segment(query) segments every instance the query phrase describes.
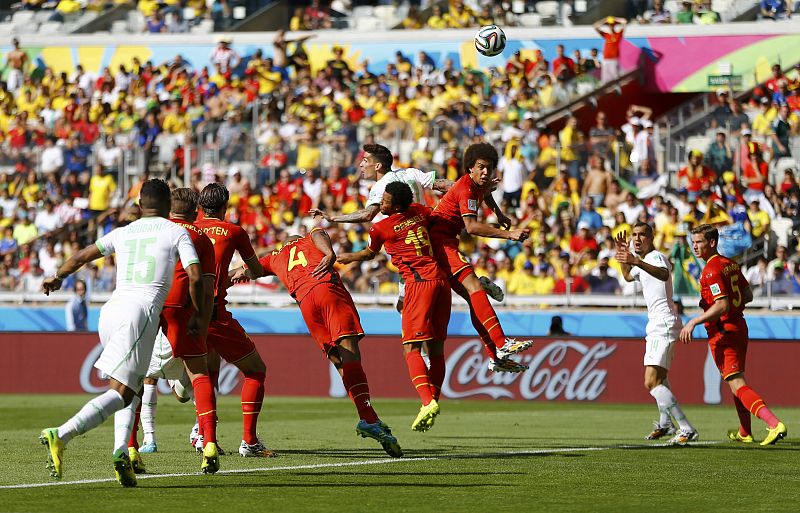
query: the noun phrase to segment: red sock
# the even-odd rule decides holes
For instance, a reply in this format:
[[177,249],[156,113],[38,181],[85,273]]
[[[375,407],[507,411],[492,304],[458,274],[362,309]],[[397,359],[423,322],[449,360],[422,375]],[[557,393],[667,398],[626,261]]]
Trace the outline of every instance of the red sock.
[[736,393],[737,396],[743,404],[749,411],[749,412],[763,420],[768,426],[770,428],[776,427],[779,422],[778,418],[772,413],[758,393],[748,386],[746,385],[738,389]]
[[492,359],[496,359],[496,346],[492,341],[491,337],[484,327],[480,320],[475,313],[472,305],[469,304],[471,321],[481,340],[486,350],[491,355]]
[[136,448],[137,450],[139,449],[138,436],[138,429],[140,421],[141,407],[141,400],[135,412],[135,417],[130,437],[128,446]]
[[441,389],[445,378],[445,360],[443,355],[434,356],[430,355],[429,356],[430,367],[428,373],[430,380],[434,399],[438,401],[441,393]]
[[366,376],[364,372],[360,361],[352,361],[342,364],[342,379],[349,396],[355,405],[360,418],[371,424],[377,422],[379,418],[371,405],[369,387]]
[[734,395],[734,402],[740,422],[739,434],[744,437],[751,436],[752,432],[751,421],[751,417],[750,413],[748,409],[736,395]]
[[195,378],[192,384],[194,393],[199,427],[200,431],[203,435],[203,444],[210,442],[216,442],[216,412],[214,404],[214,391],[209,376],[202,375]]
[[241,401],[243,417],[243,439],[247,444],[252,445],[257,442],[257,424],[258,416],[261,410],[264,394],[264,385],[266,373],[258,373],[246,374],[241,394]]
[[411,351],[405,355],[405,357],[411,380],[421,400],[423,405],[428,405],[433,399],[432,389],[428,373],[428,369],[419,351]]
[[479,320],[481,326],[488,335],[496,348],[502,348],[505,343],[505,335],[495,312],[488,299],[487,293],[483,290],[478,291],[470,294],[470,302],[471,308],[474,312],[473,320],[473,324],[480,334],[481,332],[474,320]]

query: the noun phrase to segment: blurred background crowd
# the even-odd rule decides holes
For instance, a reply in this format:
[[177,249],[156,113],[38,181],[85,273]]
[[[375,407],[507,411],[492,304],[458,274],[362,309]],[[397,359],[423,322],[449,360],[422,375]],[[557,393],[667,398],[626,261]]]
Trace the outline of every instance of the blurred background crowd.
[[[306,214],[313,208],[346,214],[362,208],[371,184],[358,173],[363,144],[378,142],[394,151],[396,167],[415,167],[455,181],[462,173],[460,158],[467,144],[490,141],[500,154],[498,199],[515,224],[532,229],[525,244],[464,236],[461,247],[481,275],[489,275],[511,295],[572,294],[621,294],[631,291],[613,258],[612,237],[642,220],[655,226],[657,248],[673,257],[678,292],[694,294],[699,267],[687,248],[685,234],[695,224],[708,221],[721,227],[723,253],[742,257],[757,294],[779,295],[800,292],[800,257],[796,234],[800,226],[800,196],[795,159],[800,141],[800,74],[776,64],[771,78],[744,96],[721,88],[713,98],[716,106],[674,170],[659,151],[659,122],[648,105],[629,105],[622,123],[611,124],[610,113],[598,111],[590,123],[571,117],[558,126],[540,122],[543,114],[601,83],[605,50],[517,53],[490,70],[457,69],[449,59],[438,65],[424,52],[414,55],[396,54],[396,60],[379,71],[363,61],[354,66],[338,46],[325,66],[312,70],[302,39],[277,33],[270,54],[238,55],[227,36],[220,36],[207,68],[195,69],[179,56],[165,63],[132,61],[96,75],[84,71],[56,74],[9,52],[5,58],[12,71],[0,85],[0,290],[34,291],[70,255],[118,225],[136,218],[138,189],[146,178],[158,176],[199,189],[209,182],[223,182],[232,194],[227,219],[246,228],[259,254],[278,246],[289,233],[303,233],[317,222]],[[398,277],[390,262],[380,259],[340,269],[351,290],[367,293],[394,293]],[[368,225],[327,225],[337,252],[356,251],[366,246]],[[111,256],[77,273],[92,292],[113,289],[114,261]],[[493,14],[480,9],[463,16],[466,24],[485,24]],[[470,6],[453,1],[447,20]],[[433,207],[439,198],[432,192],[424,200]],[[310,23],[305,9],[298,23]]]

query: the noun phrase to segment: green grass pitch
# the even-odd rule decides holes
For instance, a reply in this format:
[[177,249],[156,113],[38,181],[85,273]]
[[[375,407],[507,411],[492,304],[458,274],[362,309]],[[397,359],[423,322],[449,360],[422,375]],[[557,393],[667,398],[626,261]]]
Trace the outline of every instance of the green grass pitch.
[[[375,441],[354,436],[355,410],[347,400],[268,397],[260,421],[260,437],[281,456],[273,459],[243,459],[236,453],[240,440],[241,420],[237,398],[220,399],[220,443],[231,455],[220,458],[224,473],[208,476],[199,474],[200,456],[189,450],[187,438],[193,419],[190,407],[160,396],[157,419],[159,453],[144,456],[149,478],[140,480],[138,489],[124,489],[112,481],[9,489],[9,485],[52,483],[45,469],[45,451],[37,439],[39,430],[66,420],[90,397],[85,395],[0,396],[0,511],[61,512],[233,512],[237,511],[370,512],[606,511],[611,512],[668,511],[682,512],[800,511],[800,480],[797,463],[800,444],[793,441],[793,427],[800,425],[800,409],[775,408],[789,428],[789,438],[773,447],[745,446],[724,441],[726,430],[737,425],[734,408],[698,406],[684,408],[700,432],[702,444],[682,448],[664,447],[643,440],[656,413],[655,406],[493,401],[442,401],[442,413],[431,432],[420,434],[409,429],[419,405],[415,401],[375,399],[373,403],[385,422],[391,425],[407,456],[399,461],[388,458]],[[113,423],[109,423],[71,442],[65,454],[65,482],[114,478],[110,463]],[[760,440],[764,424],[754,418]]]

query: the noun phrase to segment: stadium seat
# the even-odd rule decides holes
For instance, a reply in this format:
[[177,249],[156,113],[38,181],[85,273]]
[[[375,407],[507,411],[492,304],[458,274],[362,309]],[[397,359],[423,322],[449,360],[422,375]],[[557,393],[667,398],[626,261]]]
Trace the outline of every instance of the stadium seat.
[[576,0],[574,3],[574,12],[578,13],[582,13],[586,12],[588,8],[588,4],[587,0]]
[[119,34],[129,33],[129,23],[125,20],[117,20],[112,23],[110,30],[112,32],[110,33]]
[[198,25],[194,26],[190,29],[191,33],[198,34],[208,34],[213,32],[213,20],[207,20],[203,19]]
[[542,22],[542,15],[535,13],[526,13],[520,15],[518,19],[521,25],[527,27],[536,27],[541,26]]
[[38,33],[43,35],[48,34],[56,34],[64,32],[64,24],[60,22],[56,21],[50,21],[41,24],[38,29]]
[[537,13],[544,17],[555,17],[558,15],[559,7],[559,2],[550,0],[540,1],[535,4],[535,8]]
[[22,24],[16,24],[16,33],[21,34],[33,34],[37,32],[39,24],[30,20],[29,22]]
[[55,11],[51,10],[39,10],[41,11],[36,11],[33,17],[33,20],[39,23],[43,23],[48,21],[52,16]]
[[674,16],[680,9],[680,5],[678,1],[676,0],[666,0],[664,3],[664,9],[668,11]]
[[380,19],[371,17],[361,17],[356,19],[356,26],[357,30],[374,31],[385,30],[386,28],[384,21]]
[[34,20],[35,14],[33,11],[22,10],[16,12],[12,15],[11,19],[14,24],[18,26],[22,26],[28,24]]
[[3,36],[11,35],[15,32],[16,26],[13,22],[3,22],[1,23],[0,24],[0,35],[5,35]]
[[373,16],[373,6],[358,6],[353,9],[352,18],[356,19],[365,17],[369,17]]
[[146,26],[146,19],[143,14],[138,11],[130,11],[127,16],[127,23],[128,31],[132,33],[139,33],[143,32]]
[[233,14],[233,19],[237,20],[241,20],[246,18],[247,16],[247,8],[244,6],[237,6],[233,8],[232,16]]
[[777,244],[787,247],[789,246],[789,237],[792,231],[793,223],[791,219],[783,217],[777,217],[771,220],[771,230],[770,237],[775,237]]
[[183,10],[183,16],[184,20],[188,21],[192,20],[196,18],[196,10],[192,7],[185,7]]
[[515,14],[523,14],[526,12],[526,8],[525,1],[523,0],[513,0],[512,2],[511,11]]
[[704,136],[693,136],[686,139],[685,144],[685,149],[688,159],[688,153],[693,150],[698,150],[705,153],[710,145],[711,141],[710,137]]

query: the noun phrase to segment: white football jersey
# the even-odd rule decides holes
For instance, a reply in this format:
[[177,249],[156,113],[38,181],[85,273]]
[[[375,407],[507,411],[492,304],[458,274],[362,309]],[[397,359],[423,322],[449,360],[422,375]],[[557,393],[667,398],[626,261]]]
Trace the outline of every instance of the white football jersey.
[[673,287],[671,273],[672,269],[669,259],[654,249],[642,258],[644,262],[653,266],[667,269],[670,272],[667,281],[661,281],[638,267],[633,267],[630,272],[631,276],[642,285],[643,293],[647,306],[649,319],[658,319],[673,316],[677,316],[677,309],[673,300]]
[[436,175],[436,171],[424,172],[415,168],[409,168],[388,172],[371,187],[366,205],[380,205],[384,193],[387,185],[393,182],[400,181],[406,183],[411,189],[413,196],[413,202],[420,203],[424,197],[424,189],[432,189]]
[[114,230],[99,239],[95,243],[104,256],[116,254],[116,286],[111,299],[118,297],[132,298],[150,303],[160,311],[171,287],[176,262],[179,255],[183,268],[199,262],[194,246],[186,229],[162,217],[144,217],[128,225]]

